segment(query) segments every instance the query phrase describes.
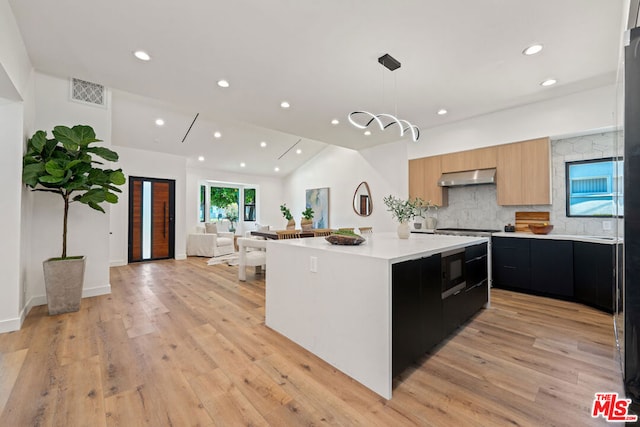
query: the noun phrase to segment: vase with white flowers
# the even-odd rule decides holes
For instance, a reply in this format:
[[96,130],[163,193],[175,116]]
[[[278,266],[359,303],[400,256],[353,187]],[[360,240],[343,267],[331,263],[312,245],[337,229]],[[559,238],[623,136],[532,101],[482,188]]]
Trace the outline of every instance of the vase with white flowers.
[[408,239],[410,234],[409,222],[415,215],[417,203],[416,200],[404,200],[391,195],[383,198],[383,202],[387,207],[387,211],[391,212],[393,218],[399,222],[398,228],[397,229],[398,237],[402,239]]

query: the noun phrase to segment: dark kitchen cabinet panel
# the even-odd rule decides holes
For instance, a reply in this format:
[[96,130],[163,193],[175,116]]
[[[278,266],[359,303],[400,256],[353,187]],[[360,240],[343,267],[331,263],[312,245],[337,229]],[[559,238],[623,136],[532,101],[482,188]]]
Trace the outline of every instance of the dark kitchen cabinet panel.
[[617,245],[602,244],[583,242],[574,242],[574,291],[576,299],[581,302],[612,313],[614,300],[616,256],[616,252]]
[[566,240],[530,239],[530,246],[532,279],[531,277],[532,290],[540,293],[545,294],[563,297],[573,297],[573,241]]
[[442,321],[441,276],[441,258],[439,254],[430,257],[394,264],[392,268],[392,375],[396,376],[440,342],[443,338]]
[[477,245],[470,246],[465,249],[465,267],[466,281],[467,289],[480,283],[487,278],[488,271],[487,258],[488,253],[487,250],[488,245],[485,243]]
[[531,290],[531,284],[530,243],[531,239],[523,238],[499,237],[492,237],[492,262],[493,286],[497,288],[504,288],[520,290]]
[[486,277],[483,281],[475,286],[465,289],[460,292],[450,296],[443,300],[442,308],[443,314],[443,335],[446,337],[466,322],[484,306],[488,300],[488,281]]
[[468,247],[465,250],[465,258],[466,288],[455,294],[443,300],[443,332],[445,336],[450,334],[463,324],[484,306],[488,300],[488,285],[487,244],[481,244]]

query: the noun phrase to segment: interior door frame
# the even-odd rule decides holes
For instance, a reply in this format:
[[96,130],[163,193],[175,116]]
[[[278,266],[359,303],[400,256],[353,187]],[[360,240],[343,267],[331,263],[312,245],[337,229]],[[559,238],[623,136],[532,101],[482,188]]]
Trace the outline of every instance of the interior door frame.
[[[166,259],[171,259],[175,258],[175,180],[170,179],[154,178],[134,176],[129,176],[129,192],[128,215],[128,263],[143,262]],[[134,186],[136,182],[142,182],[161,183],[165,183],[169,185],[169,234],[168,238],[169,242],[168,257],[161,257],[145,259],[133,259],[133,248],[132,246],[134,230],[132,225],[133,221],[134,208],[133,201]],[[153,205],[153,191],[152,189],[151,200],[151,205]],[[139,233],[142,234],[142,226]],[[143,208],[141,205],[141,215]],[[153,239],[153,231],[151,238]],[[153,240],[151,246],[153,247]]]

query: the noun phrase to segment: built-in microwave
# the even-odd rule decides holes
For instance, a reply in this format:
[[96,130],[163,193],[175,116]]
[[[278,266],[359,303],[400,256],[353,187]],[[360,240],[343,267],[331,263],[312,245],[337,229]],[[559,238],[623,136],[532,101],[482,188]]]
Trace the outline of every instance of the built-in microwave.
[[458,293],[465,289],[466,285],[465,262],[465,249],[463,248],[443,252],[441,255],[442,275],[442,299]]

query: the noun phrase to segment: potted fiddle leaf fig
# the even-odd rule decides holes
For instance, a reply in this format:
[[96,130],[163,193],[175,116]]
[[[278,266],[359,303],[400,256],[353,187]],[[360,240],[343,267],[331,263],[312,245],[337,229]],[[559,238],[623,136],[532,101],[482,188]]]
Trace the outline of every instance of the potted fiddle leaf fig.
[[104,164],[97,158],[112,162],[118,161],[118,154],[108,148],[91,145],[102,140],[97,139],[92,127],[84,125],[71,127],[57,126],[53,129],[53,138],[47,138],[46,131],[38,130],[28,141],[26,151],[23,157],[23,183],[33,191],[46,192],[58,194],[63,200],[62,252],[60,258],[52,258],[43,262],[48,310],[51,315],[79,310],[82,293],[85,265],[85,256],[67,256],[68,213],[71,204],[77,202],[104,213],[103,202],[117,203],[120,190],[117,186],[125,184],[125,177],[121,169],[116,170],[100,167]]

